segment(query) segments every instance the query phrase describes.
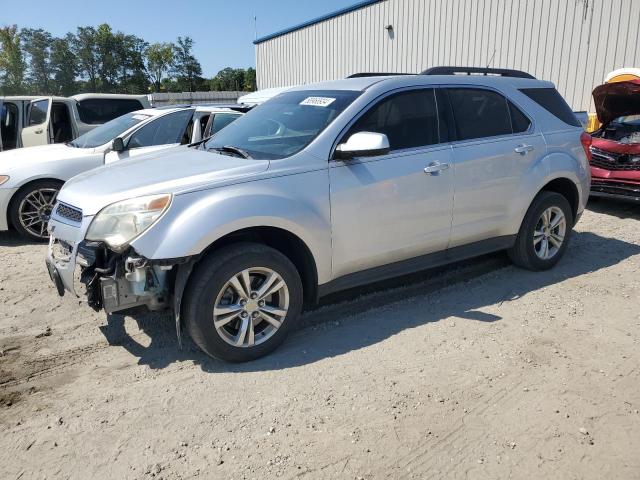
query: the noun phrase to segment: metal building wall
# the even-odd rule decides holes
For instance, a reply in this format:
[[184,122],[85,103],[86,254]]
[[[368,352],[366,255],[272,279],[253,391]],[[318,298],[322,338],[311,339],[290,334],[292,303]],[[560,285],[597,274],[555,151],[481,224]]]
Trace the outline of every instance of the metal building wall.
[[[525,70],[542,79],[551,80],[575,110],[591,110],[591,89],[603,82],[606,73],[621,67],[640,67],[640,0],[385,0],[256,44],[258,88],[268,88],[341,78],[356,72],[419,72],[431,66],[439,65],[504,67]],[[384,28],[389,24],[394,26],[391,33]]]

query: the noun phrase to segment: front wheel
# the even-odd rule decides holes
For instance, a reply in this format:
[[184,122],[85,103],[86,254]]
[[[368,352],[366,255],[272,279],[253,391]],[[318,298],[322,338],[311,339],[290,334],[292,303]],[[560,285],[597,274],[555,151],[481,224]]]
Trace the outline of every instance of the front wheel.
[[49,235],[47,229],[49,219],[56,201],[57,196],[62,186],[62,183],[54,180],[41,180],[28,185],[19,190],[15,195],[11,202],[9,213],[13,227],[17,230],[19,234],[32,240],[41,241],[47,240]]
[[260,244],[242,243],[225,247],[207,257],[196,267],[187,287],[184,303],[184,319],[186,328],[195,343],[209,355],[226,361],[241,362],[256,359],[271,352],[282,343],[300,315],[303,299],[301,279],[295,267],[288,258],[276,250]]
[[543,191],[533,201],[524,219],[514,245],[508,252],[511,259],[515,264],[523,268],[536,271],[550,269],[558,262],[563,255],[567,247],[573,227],[573,213],[568,201],[564,196],[555,192]]

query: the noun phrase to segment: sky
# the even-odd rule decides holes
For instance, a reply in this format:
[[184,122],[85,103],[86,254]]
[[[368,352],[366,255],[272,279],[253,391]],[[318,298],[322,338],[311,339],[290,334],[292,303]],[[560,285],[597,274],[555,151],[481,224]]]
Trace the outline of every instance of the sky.
[[257,37],[267,35],[358,2],[358,0],[194,0],[111,0],[107,1],[83,0],[29,0],[27,5],[15,0],[0,0],[0,26],[16,24],[20,27],[42,28],[57,36],[76,31],[77,26],[96,26],[102,23],[110,24],[112,29],[139,36],[149,42],[175,41],[178,36],[190,36],[195,40],[194,52],[203,67],[203,77],[212,77],[220,70],[228,66],[235,68],[255,67],[255,48],[253,42],[257,26]]

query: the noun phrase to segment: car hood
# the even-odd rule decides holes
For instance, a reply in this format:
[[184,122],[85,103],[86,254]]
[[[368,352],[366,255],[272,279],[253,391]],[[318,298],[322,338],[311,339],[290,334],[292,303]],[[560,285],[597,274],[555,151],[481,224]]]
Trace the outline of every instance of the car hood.
[[169,193],[178,194],[205,188],[220,186],[238,179],[266,171],[270,161],[246,159],[224,155],[198,149],[179,146],[158,152],[149,153],[133,159],[120,161],[88,171],[74,177],[65,184],[58,197],[60,201],[82,209],[84,215],[93,215],[105,206],[118,201],[145,195],[160,193]]
[[78,148],[71,147],[63,144],[53,144],[49,145],[21,148],[7,151],[0,153],[0,174],[9,174],[18,168],[29,167],[40,164],[55,162],[77,158],[86,157],[94,153],[94,149]]
[[640,114],[640,80],[628,80],[630,81],[617,82],[604,84],[597,87],[593,90],[593,95],[596,112],[599,120],[604,126],[608,125],[611,121],[621,116],[634,115]]

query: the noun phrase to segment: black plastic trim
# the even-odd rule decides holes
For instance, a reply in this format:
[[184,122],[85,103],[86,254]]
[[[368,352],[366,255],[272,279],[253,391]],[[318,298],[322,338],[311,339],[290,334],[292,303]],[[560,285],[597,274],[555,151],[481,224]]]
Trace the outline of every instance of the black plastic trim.
[[333,280],[318,287],[318,298],[340,291],[417,272],[428,269],[502,250],[512,247],[516,239],[516,235],[507,235],[493,238],[405,260],[346,275]]

